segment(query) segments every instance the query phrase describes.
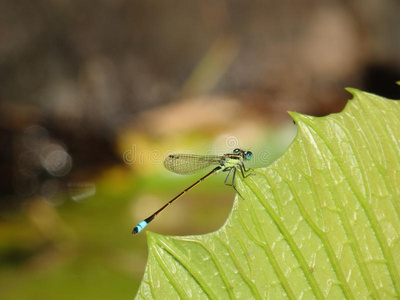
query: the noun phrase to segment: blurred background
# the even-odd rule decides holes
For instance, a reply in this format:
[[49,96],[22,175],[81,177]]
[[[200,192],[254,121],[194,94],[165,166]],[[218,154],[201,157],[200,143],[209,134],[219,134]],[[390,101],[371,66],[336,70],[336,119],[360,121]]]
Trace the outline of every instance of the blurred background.
[[[131,230],[135,225],[203,175],[181,176],[170,173],[163,168],[163,157],[174,152],[224,154],[238,147],[254,151],[255,157],[251,167],[267,166],[284,153],[296,134],[296,128],[286,110],[319,116],[341,111],[350,95],[343,88],[354,87],[398,100],[400,92],[394,81],[400,80],[400,2],[395,0],[301,1],[151,1],[101,0],[94,1],[2,0],[0,7],[0,299],[133,299],[144,272],[147,254],[146,233],[132,237]],[[178,235],[201,234],[217,230],[223,225],[231,209],[235,192],[223,184],[224,174],[203,183],[173,205],[149,226],[149,230],[164,234]]]

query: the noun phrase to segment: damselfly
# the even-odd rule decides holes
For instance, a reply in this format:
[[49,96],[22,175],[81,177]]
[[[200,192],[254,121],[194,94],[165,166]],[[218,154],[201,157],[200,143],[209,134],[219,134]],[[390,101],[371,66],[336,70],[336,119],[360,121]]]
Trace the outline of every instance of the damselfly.
[[[244,166],[244,161],[250,160],[253,156],[252,152],[239,149],[235,149],[232,153],[221,155],[223,156],[213,155],[176,154],[168,155],[164,162],[164,165],[168,170],[178,174],[186,175],[198,172],[212,165],[219,165],[210,172],[188,187],[150,216],[141,222],[133,229],[132,233],[137,234],[147,226],[155,217],[188,191],[206,179],[215,174],[222,172],[229,172],[224,182],[227,185],[232,186],[240,196],[240,193],[236,190],[235,179],[236,171],[240,170],[244,178],[251,174],[245,174],[249,170]],[[231,182],[228,184],[228,179],[232,173]]]

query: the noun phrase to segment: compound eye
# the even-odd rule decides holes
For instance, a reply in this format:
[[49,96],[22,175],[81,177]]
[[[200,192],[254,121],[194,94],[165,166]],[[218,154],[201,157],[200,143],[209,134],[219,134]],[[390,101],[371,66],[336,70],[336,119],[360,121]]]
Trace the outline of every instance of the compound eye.
[[240,152],[241,150],[238,148],[237,148],[233,150],[233,153],[236,154]]
[[250,160],[253,156],[252,152],[250,151],[246,151],[244,154],[245,158],[248,160]]

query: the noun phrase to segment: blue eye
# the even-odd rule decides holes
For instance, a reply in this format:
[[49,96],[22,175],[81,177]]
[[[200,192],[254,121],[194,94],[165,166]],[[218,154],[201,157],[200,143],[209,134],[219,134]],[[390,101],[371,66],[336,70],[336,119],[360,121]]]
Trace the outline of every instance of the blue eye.
[[240,152],[241,150],[238,148],[237,148],[233,150],[234,155],[235,154]]
[[246,151],[244,154],[246,159],[249,160],[253,157],[253,155],[251,151]]

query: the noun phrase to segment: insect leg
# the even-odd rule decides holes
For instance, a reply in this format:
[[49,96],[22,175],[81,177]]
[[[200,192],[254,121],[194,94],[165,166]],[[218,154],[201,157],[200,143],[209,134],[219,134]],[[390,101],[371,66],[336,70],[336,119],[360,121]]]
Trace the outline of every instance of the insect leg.
[[[227,181],[233,169],[231,168],[230,168],[228,173],[225,179],[224,183],[225,185],[229,185],[229,186],[231,185],[227,183]],[[227,169],[226,171],[228,171]]]
[[252,170],[251,168],[246,169],[245,164],[244,166],[243,162],[239,164],[238,164],[243,177],[244,178],[246,178],[251,175],[255,175],[255,173],[252,173],[244,174]]

